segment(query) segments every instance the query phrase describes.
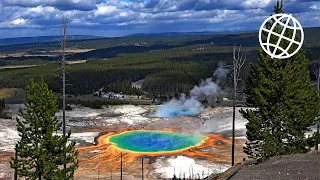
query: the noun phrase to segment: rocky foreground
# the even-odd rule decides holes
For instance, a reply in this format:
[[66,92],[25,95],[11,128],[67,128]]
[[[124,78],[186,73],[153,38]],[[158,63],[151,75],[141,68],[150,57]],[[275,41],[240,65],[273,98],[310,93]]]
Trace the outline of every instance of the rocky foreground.
[[234,180],[257,180],[255,179],[264,180],[298,180],[316,180],[320,179],[320,153],[311,152],[306,154],[296,154],[281,156],[273,157],[266,161],[258,165],[252,164],[243,165],[230,176],[228,176],[228,172],[225,173],[225,177],[230,177],[227,179]]

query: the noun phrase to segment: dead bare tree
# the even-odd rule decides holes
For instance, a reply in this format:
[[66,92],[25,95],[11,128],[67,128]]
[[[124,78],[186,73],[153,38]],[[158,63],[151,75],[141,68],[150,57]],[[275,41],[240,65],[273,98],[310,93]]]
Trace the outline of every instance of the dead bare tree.
[[[63,120],[62,124],[63,128],[63,135],[65,138],[66,134],[66,121],[65,117],[66,99],[66,81],[65,64],[66,66],[65,58],[65,54],[67,39],[67,18],[63,18],[60,25],[60,40],[61,55],[62,73],[62,88],[63,106]],[[64,155],[64,170],[66,173],[66,152]],[[67,146],[64,146],[64,150],[66,147]]]
[[[319,58],[317,65],[318,63],[318,73],[317,80],[318,94],[320,97],[320,60]],[[320,123],[320,117],[318,117],[317,128],[317,132],[319,135]],[[317,137],[316,146],[316,151],[320,150],[318,148],[319,140]]]
[[238,48],[238,52],[237,50],[237,46],[234,46],[233,51],[233,63],[232,67],[233,71],[232,75],[233,77],[233,113],[232,132],[232,166],[234,165],[235,159],[234,155],[235,147],[235,111],[236,113],[235,106],[236,108],[237,91],[238,83],[241,79],[239,78],[241,69],[243,66],[246,60],[246,56],[245,54],[241,52],[241,44]]

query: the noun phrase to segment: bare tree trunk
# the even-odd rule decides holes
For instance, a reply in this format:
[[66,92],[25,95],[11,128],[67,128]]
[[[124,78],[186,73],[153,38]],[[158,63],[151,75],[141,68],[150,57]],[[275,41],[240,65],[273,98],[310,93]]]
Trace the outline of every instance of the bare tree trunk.
[[[63,18],[61,22],[60,31],[61,38],[60,41],[61,51],[62,55],[61,59],[62,69],[62,84],[63,84],[62,88],[63,104],[63,124],[62,122],[63,130],[63,135],[65,138],[66,134],[66,125],[65,114],[66,102],[65,104],[66,98],[65,100],[66,94],[65,90],[66,86],[65,69],[65,53],[67,37],[67,18]],[[64,171],[66,174],[66,153],[65,151],[66,147],[66,143],[64,146]]]
[[143,163],[144,159],[142,157],[142,180],[144,179],[144,161]]
[[[239,79],[240,71],[246,60],[246,56],[243,57],[243,52],[241,55],[241,46],[239,46],[238,51],[236,54],[236,46],[234,46],[233,51],[233,88],[233,111],[232,130],[232,166],[234,166],[235,162],[235,118],[236,106],[237,92],[237,88]],[[237,54],[237,56],[235,55]]]
[[232,166],[233,166],[235,162],[234,158],[235,146],[235,113],[236,109],[235,111],[236,101],[236,94],[237,84],[235,78],[234,79],[234,86],[233,101],[233,114],[232,129]]
[[[320,98],[320,60],[318,60],[318,75],[317,80],[318,90],[318,94]],[[317,134],[319,134],[320,124],[320,118],[318,115],[317,130]],[[319,151],[318,144],[319,144],[319,140],[317,137],[316,142],[315,150],[318,151]]]
[[122,151],[121,154],[121,160],[120,164],[121,168],[120,176],[120,180],[122,180],[122,170],[123,172],[122,167]]
[[[15,168],[14,173],[14,180],[18,180],[17,169],[18,168]],[[15,150],[15,159],[18,160],[18,154],[17,149],[17,145],[16,143]]]

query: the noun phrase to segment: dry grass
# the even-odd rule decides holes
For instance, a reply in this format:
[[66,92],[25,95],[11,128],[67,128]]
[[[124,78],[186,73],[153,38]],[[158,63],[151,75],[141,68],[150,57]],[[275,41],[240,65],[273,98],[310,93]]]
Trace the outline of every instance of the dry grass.
[[[65,50],[66,53],[79,53],[88,52],[96,49],[76,49],[74,50]],[[61,50],[54,50],[50,51],[47,52],[56,52],[61,53]]]
[[9,65],[7,66],[1,66],[0,69],[14,69],[25,68],[34,67],[38,65]]
[[[24,52],[22,53],[3,54],[0,54],[0,58],[13,57],[20,57],[24,56],[28,57],[37,56],[52,56],[52,52],[53,53],[57,53],[56,55],[60,55],[59,53],[61,53],[61,50],[52,50],[50,51],[38,51],[40,54],[28,54]],[[66,53],[73,53],[71,54],[77,53],[81,53],[88,52],[96,49],[71,49],[69,50],[65,50]],[[46,54],[46,52],[51,53],[51,54]],[[42,52],[44,54],[41,54]]]
[[15,88],[4,88],[0,90],[0,98],[4,98],[7,102],[15,101],[13,102],[23,101],[23,100],[25,97],[25,93],[23,89]]
[[78,60],[76,61],[66,61],[66,64],[78,64],[85,63],[88,61],[86,60]]
[[14,53],[10,54],[2,54],[1,53],[0,58],[13,57],[20,57],[25,55],[27,53]]
[[3,99],[8,98],[12,96],[13,95],[9,93],[1,90],[0,93],[0,99]]

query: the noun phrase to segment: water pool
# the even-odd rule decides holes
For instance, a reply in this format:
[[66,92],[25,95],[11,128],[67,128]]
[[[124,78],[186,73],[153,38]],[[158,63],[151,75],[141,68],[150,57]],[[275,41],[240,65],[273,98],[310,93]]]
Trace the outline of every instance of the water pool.
[[167,152],[186,149],[190,147],[195,146],[205,140],[206,136],[201,135],[187,134],[181,134],[163,131],[130,131],[119,134],[110,137],[109,141],[119,148],[122,149],[134,152],[144,152],[148,153],[161,152]]

